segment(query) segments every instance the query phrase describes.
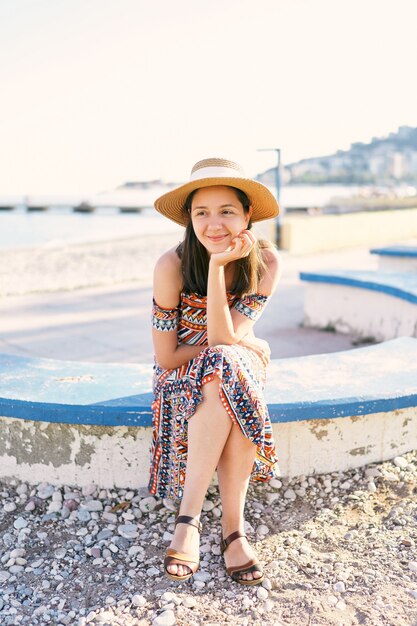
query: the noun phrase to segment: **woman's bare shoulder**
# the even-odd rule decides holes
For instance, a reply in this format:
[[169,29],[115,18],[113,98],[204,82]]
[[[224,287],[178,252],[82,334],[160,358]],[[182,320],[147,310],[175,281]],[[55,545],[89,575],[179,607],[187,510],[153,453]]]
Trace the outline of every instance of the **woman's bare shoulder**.
[[179,300],[179,296],[183,286],[181,266],[181,261],[176,252],[176,248],[172,248],[163,254],[156,262],[154,270],[154,278],[153,285],[154,297],[156,301],[160,306],[168,308],[177,306]]
[[155,265],[155,269],[174,272],[181,271],[181,260],[177,253],[177,245],[167,251],[159,257]]
[[260,292],[270,296],[273,293],[279,281],[282,269],[280,255],[273,243],[266,241],[261,241],[261,250],[262,256],[265,266],[265,270],[260,281]]
[[269,267],[279,266],[281,261],[280,255],[275,245],[271,242],[267,240],[261,240],[260,244],[262,256],[264,263]]

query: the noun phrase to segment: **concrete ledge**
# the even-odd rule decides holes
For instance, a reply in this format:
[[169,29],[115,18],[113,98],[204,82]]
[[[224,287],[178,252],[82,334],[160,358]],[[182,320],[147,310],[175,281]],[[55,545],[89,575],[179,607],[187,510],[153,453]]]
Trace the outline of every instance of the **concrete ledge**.
[[[147,485],[149,451],[151,436],[151,365],[103,364],[64,362],[0,355],[0,425],[2,432],[0,443],[0,479],[14,478],[31,482],[47,481],[56,484],[86,485],[92,482],[104,487],[139,487]],[[417,339],[403,338],[348,352],[275,360],[269,366],[268,383],[265,393],[271,416],[283,476],[336,471],[390,458],[417,447]]]
[[389,210],[349,213],[333,215],[299,216],[283,216],[281,226],[281,248],[297,254],[301,254],[352,247],[365,247],[393,242],[417,237],[417,208]]
[[330,328],[342,333],[352,333],[379,341],[383,341],[402,336],[417,337],[417,275],[410,273],[396,273],[347,270],[330,271],[310,273],[304,272],[300,273],[300,279],[307,282],[304,303],[304,324],[311,327]]
[[371,249],[370,253],[378,256],[378,268],[382,271],[402,272],[406,271],[417,272],[417,246],[397,245]]
[[109,364],[59,361],[46,359],[15,357],[10,355],[0,354],[0,372],[4,372],[0,385],[0,415],[37,421],[104,426],[150,426],[152,422],[152,414],[151,410],[152,396],[151,384],[152,364]]

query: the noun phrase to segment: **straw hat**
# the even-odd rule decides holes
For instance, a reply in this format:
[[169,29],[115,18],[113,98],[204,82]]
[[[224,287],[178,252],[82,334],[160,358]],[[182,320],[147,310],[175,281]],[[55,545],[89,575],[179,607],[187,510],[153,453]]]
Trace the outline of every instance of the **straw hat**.
[[219,158],[210,158],[199,161],[195,164],[191,172],[190,181],[160,196],[154,203],[156,210],[170,219],[181,225],[186,225],[187,221],[183,213],[183,209],[186,199],[192,191],[205,187],[220,185],[232,186],[245,192],[248,197],[253,210],[251,218],[252,222],[264,220],[277,216],[279,212],[279,207],[276,199],[266,186],[257,181],[245,177],[243,170],[237,163]]

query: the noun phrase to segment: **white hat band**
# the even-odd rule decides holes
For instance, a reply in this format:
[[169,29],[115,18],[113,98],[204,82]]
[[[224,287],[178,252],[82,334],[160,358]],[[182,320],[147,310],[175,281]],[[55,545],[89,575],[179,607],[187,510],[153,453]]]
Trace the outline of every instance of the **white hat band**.
[[197,169],[190,177],[190,182],[206,178],[245,178],[238,170],[227,167],[221,167],[211,166],[205,168]]

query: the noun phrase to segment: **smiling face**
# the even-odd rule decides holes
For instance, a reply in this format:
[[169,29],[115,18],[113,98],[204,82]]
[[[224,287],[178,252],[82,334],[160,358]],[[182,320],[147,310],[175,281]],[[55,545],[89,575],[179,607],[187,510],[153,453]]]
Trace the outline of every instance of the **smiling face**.
[[196,191],[192,199],[191,208],[191,220],[196,237],[205,248],[209,254],[224,251],[230,246],[233,238],[247,228],[252,211],[246,212],[238,197],[236,192],[233,188],[226,186],[214,186],[200,189]]

